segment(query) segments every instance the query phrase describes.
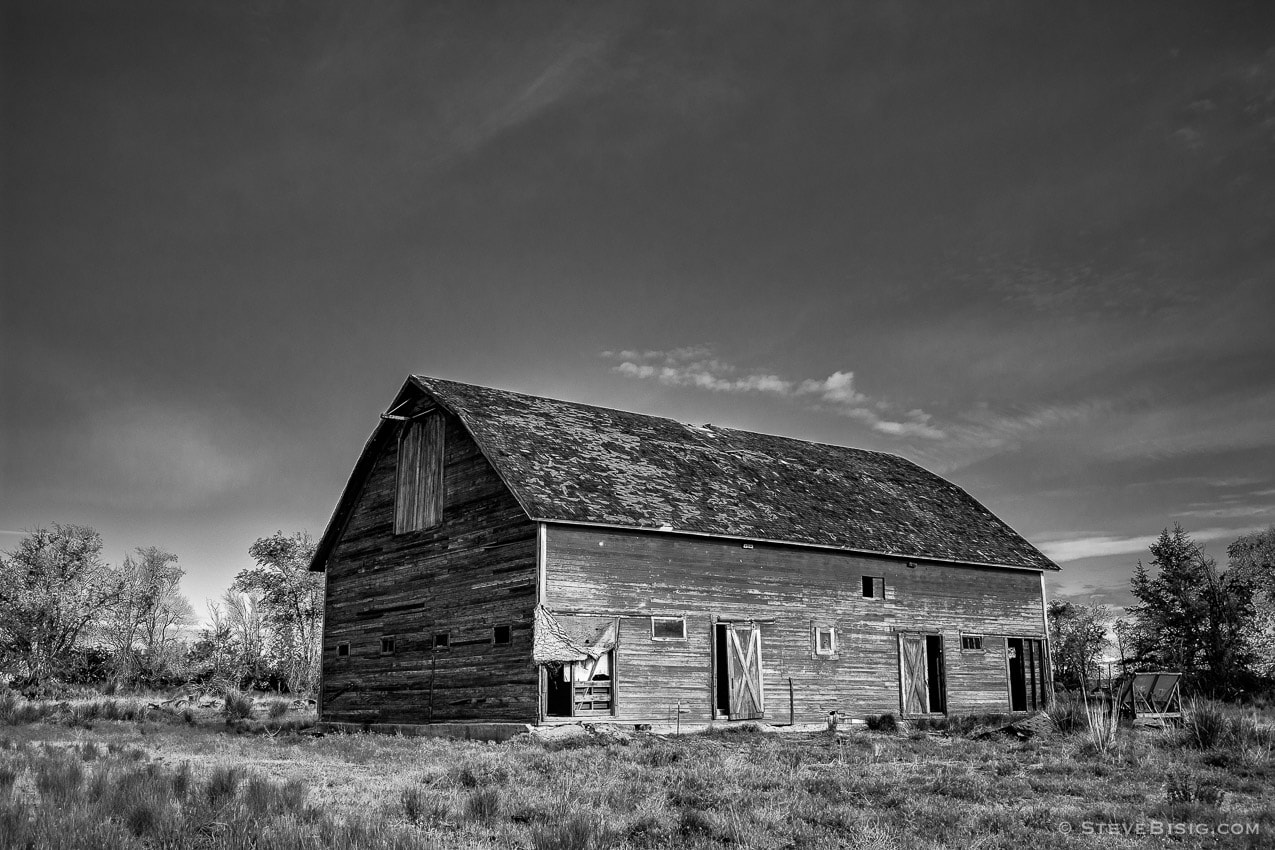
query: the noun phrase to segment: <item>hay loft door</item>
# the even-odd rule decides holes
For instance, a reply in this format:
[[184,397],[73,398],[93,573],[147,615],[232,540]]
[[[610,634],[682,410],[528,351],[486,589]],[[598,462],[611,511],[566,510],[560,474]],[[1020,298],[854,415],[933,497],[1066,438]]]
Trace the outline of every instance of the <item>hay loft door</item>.
[[904,716],[910,716],[945,712],[945,671],[941,636],[930,634],[899,634],[901,709]]
[[715,626],[716,683],[714,687],[717,716],[727,716],[732,720],[758,719],[764,717],[764,698],[762,656],[760,627],[752,623],[733,623],[717,622]]

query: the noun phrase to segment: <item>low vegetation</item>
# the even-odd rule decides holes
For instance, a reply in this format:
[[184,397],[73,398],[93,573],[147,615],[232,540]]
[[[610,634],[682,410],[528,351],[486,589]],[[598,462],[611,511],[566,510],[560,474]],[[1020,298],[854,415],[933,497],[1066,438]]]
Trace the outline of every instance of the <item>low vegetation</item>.
[[[252,720],[229,726],[218,711],[204,708],[192,723],[176,710],[95,709],[87,726],[64,709],[7,697],[0,705],[0,846],[124,848],[579,848],[865,848],[1162,846],[1151,824],[1194,824],[1198,830],[1238,822],[1257,832],[1236,836],[1190,835],[1181,846],[1268,846],[1275,838],[1275,807],[1269,799],[1275,776],[1275,734],[1266,718],[1212,703],[1189,704],[1184,727],[1159,729],[1091,726],[1024,739],[996,729],[1000,718],[957,718],[925,728],[876,717],[877,730],[776,734],[754,727],[679,737],[599,735],[548,743],[525,737],[499,745],[363,734],[298,735],[297,716],[270,717],[270,704],[256,704]],[[1119,840],[1084,832],[1086,823],[1127,830]]]

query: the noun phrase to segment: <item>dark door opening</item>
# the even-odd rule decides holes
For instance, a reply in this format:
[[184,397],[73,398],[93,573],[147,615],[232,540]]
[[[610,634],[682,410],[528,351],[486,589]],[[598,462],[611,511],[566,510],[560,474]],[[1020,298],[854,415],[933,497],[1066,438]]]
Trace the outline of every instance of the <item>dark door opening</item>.
[[1039,640],[1019,638],[1007,638],[1009,692],[1011,711],[1035,711],[1044,707],[1045,698],[1044,675],[1043,642]]
[[572,682],[565,680],[563,666],[546,666],[545,673],[547,678],[545,711],[548,716],[568,717],[572,715],[572,705],[573,693]]
[[728,651],[728,624],[717,623],[714,628],[715,687],[714,692],[714,704],[715,714],[719,716],[728,716],[730,712],[730,685]]
[[946,713],[945,686],[945,673],[941,635],[926,635],[926,652],[929,705],[928,709],[930,713]]
[[752,622],[740,623],[717,623],[714,630],[714,692],[715,714],[719,717],[725,716],[732,720],[746,720],[764,717],[764,699],[760,628]]

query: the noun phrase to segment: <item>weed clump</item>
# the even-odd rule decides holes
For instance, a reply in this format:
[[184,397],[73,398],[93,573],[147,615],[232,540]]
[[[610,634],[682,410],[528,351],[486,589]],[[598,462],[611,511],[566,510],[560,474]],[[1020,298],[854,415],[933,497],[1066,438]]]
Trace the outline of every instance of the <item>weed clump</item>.
[[225,693],[223,711],[225,719],[228,724],[240,720],[249,718],[252,713],[253,704],[251,698],[237,691],[229,690]]
[[242,769],[231,766],[219,766],[212,771],[205,789],[205,796],[210,806],[215,807],[222,805],[233,798],[243,775]]
[[488,787],[471,792],[464,802],[464,813],[466,818],[472,821],[484,823],[492,821],[499,814],[501,806],[501,797],[499,789]]
[[891,713],[886,713],[881,715],[871,715],[866,718],[866,724],[869,730],[891,733],[896,733],[898,730],[898,724],[895,716]]

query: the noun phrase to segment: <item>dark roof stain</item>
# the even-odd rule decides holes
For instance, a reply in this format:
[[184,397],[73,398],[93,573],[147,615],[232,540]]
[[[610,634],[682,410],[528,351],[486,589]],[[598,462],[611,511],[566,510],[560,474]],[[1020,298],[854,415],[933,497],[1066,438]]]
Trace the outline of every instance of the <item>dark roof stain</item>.
[[711,426],[694,426],[663,418],[414,375],[411,381],[461,420],[532,519],[657,529],[670,525],[673,531],[827,547],[918,558],[1052,570],[1057,566],[958,486],[896,455]]

